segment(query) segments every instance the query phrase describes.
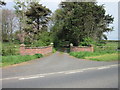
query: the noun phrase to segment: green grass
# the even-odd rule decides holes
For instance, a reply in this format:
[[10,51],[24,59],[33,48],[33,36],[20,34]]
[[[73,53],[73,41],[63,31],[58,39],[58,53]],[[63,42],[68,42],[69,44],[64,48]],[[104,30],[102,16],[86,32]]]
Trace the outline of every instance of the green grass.
[[53,47],[52,53],[56,53],[54,52],[58,51],[54,48]]
[[118,59],[118,54],[116,53],[112,54],[107,54],[94,57],[85,57],[85,59],[93,60],[98,61],[117,61]]
[[0,61],[1,62],[3,63],[0,63],[0,66],[6,66],[16,64],[23,62],[30,61],[28,60],[33,60],[39,58],[43,57],[42,56],[42,54],[28,55],[23,56],[19,55],[19,50],[20,44],[8,43],[2,43],[2,53],[4,53],[4,56],[0,57],[2,58]]
[[[94,52],[70,52],[69,54],[72,56],[83,59],[87,59],[101,61],[105,61],[118,60],[117,58],[118,58],[117,52],[118,54],[117,50],[118,46],[118,42],[113,42],[107,41],[107,43],[103,46],[94,46]],[[90,58],[92,57],[98,57],[96,58]]]
[[84,59],[86,57],[91,56],[95,56],[107,54],[117,53],[117,51],[105,51],[99,50],[101,51],[89,52],[70,52],[69,54],[78,58],[83,58]]
[[103,46],[94,46],[94,50],[95,52],[102,51],[115,51],[118,47],[118,42],[108,42]]
[[27,55],[23,56],[19,55],[5,56],[2,56],[2,60],[1,63],[2,61],[2,66],[6,66],[16,64],[23,62],[29,61],[35,59],[42,57],[42,55],[41,54],[38,54],[34,55]]
[[0,43],[0,44],[2,47],[2,53],[3,57],[2,55],[0,60],[1,64],[0,62],[0,68],[2,66],[6,66],[16,64],[23,62],[25,62],[31,60],[32,60],[43,57],[43,55],[42,54],[28,55],[23,56],[19,55],[19,50],[20,44],[8,43]]
[[118,42],[107,42],[105,46],[117,47],[118,47]]
[[111,61],[118,60],[118,53],[116,52],[73,52],[69,53],[70,55],[81,59],[86,59],[100,61]]

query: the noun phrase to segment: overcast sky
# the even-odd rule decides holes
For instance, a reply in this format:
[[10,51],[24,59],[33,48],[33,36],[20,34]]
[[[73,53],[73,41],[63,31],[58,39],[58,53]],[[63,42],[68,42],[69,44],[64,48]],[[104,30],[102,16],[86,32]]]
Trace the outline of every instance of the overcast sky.
[[[109,33],[107,33],[108,39],[111,40],[118,40],[118,1],[120,0],[97,0],[99,5],[104,4],[106,10],[106,14],[109,14],[113,16],[114,18],[114,22],[111,26],[115,27],[114,28],[114,31],[113,31]],[[57,9],[59,4],[62,0],[40,0],[40,4],[41,3],[45,6],[49,8],[49,9],[53,11],[51,12],[53,12]],[[13,0],[4,0],[6,3],[7,1],[7,3],[6,7],[10,9],[13,7]]]

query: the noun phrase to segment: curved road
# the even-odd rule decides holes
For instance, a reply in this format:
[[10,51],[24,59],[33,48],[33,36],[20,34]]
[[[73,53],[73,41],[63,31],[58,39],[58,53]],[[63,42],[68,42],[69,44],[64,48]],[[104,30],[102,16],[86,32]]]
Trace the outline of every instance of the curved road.
[[2,80],[2,86],[4,88],[118,88],[118,62],[102,62],[86,60],[78,59],[68,55],[67,53],[61,53],[57,52],[49,56],[35,60],[30,61],[26,63],[23,63],[19,65],[8,67],[3,68],[2,71],[2,79],[1,78],[0,80]]

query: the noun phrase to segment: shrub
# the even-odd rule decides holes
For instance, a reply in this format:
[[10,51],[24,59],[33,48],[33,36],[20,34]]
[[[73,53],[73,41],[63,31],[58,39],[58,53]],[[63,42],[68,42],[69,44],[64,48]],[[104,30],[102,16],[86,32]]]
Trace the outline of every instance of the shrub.
[[43,57],[43,55],[41,54],[35,54],[36,57],[39,58]]
[[88,37],[86,38],[84,38],[83,42],[80,42],[80,46],[88,46],[96,43],[90,38]]
[[46,43],[45,43],[41,40],[39,40],[35,42],[30,46],[32,46],[36,47],[47,46]]
[[1,51],[2,56],[13,55],[18,55],[19,53],[19,44],[9,43],[4,43],[0,44],[2,45],[2,51],[1,49],[2,53]]
[[105,40],[101,40],[97,42],[94,44],[97,46],[105,46],[106,45],[106,41]]
[[32,46],[38,47],[42,46],[46,46],[50,45],[50,44],[52,41],[51,33],[46,31],[42,31],[44,32],[41,32],[41,34],[38,34],[37,37],[38,39],[34,41]]
[[3,47],[2,50],[2,56],[13,55],[17,55],[18,54],[16,48],[14,47]]
[[70,55],[74,56],[78,58],[83,58],[83,59],[87,56],[89,56],[93,54],[92,52],[70,52]]

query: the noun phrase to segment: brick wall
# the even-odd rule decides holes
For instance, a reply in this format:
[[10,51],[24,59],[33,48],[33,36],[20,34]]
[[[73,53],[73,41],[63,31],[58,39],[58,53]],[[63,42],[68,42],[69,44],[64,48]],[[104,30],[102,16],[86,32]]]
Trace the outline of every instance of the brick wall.
[[81,46],[83,47],[75,46],[71,46],[70,49],[71,52],[77,52],[84,51],[93,52],[94,50],[92,46],[83,46],[85,47]]
[[44,55],[52,52],[52,46],[38,47],[25,47],[24,43],[23,45],[22,43],[20,46],[20,55],[31,55],[38,54],[39,53]]

